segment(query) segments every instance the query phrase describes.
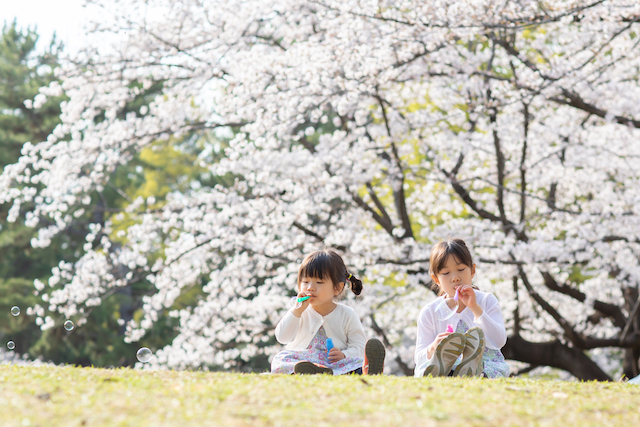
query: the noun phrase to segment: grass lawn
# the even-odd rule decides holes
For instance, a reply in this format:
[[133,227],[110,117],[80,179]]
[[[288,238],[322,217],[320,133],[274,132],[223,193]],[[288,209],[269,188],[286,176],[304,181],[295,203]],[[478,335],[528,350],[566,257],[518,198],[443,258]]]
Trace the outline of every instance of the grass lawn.
[[0,426],[114,426],[267,425],[277,425],[414,426],[603,426],[616,425],[630,427],[640,424],[640,386],[618,383],[583,383],[518,379],[496,380],[449,378],[425,379],[384,376],[369,377],[291,376],[194,372],[113,370],[90,368],[53,367],[21,367],[0,365]]

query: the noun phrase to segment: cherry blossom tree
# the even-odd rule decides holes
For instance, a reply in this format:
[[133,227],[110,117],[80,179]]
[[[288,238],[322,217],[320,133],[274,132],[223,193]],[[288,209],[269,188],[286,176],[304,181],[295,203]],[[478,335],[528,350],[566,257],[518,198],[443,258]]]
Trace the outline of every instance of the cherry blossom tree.
[[[170,344],[156,352],[152,367],[238,367],[255,356],[277,353],[272,331],[295,291],[295,273],[303,255],[326,244],[341,250],[352,269],[366,281],[362,298],[346,300],[361,316],[369,334],[379,336],[388,348],[388,372],[411,374],[417,310],[434,297],[428,272],[429,250],[441,237],[462,236],[474,250],[480,288],[494,293],[501,303],[509,335],[505,356],[529,370],[542,366],[560,368],[579,378],[606,380],[620,373],[637,376],[640,353],[639,268],[640,243],[639,84],[640,5],[637,1],[375,0],[154,0],[90,1],[103,8],[105,19],[90,30],[101,36],[81,54],[64,63],[61,85],[48,86],[28,105],[37,108],[49,97],[64,92],[70,100],[62,106],[62,124],[43,142],[24,144],[22,158],[0,176],[0,202],[12,202],[12,218],[24,215],[30,224],[41,228],[33,246],[46,246],[93,205],[116,171],[131,162],[141,150],[177,143],[198,151],[198,166],[223,180],[211,186],[196,180],[161,197],[134,200],[88,230],[84,255],[57,267],[47,285],[35,283],[44,303],[32,309],[44,329],[53,325],[52,313],[80,317],[114,293],[143,281],[152,289],[142,299],[142,318],[128,320],[126,341],[138,341],[164,315],[179,319],[178,334]],[[187,307],[176,302],[195,288],[199,296]],[[150,101],[132,109],[145,96]]]

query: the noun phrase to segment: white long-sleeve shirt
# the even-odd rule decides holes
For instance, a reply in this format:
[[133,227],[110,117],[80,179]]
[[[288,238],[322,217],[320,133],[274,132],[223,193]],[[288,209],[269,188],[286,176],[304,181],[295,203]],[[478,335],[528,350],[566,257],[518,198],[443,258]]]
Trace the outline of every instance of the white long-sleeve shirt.
[[290,350],[305,350],[320,328],[324,327],[327,337],[332,339],[334,346],[342,351],[346,358],[364,358],[364,351],[366,338],[360,319],[353,309],[343,304],[337,304],[336,308],[330,313],[325,316],[321,315],[310,306],[303,312],[300,318],[294,316],[291,308],[276,326],[275,335],[277,340],[282,344],[286,344],[286,348]]
[[494,295],[477,290],[475,290],[477,304],[482,308],[483,314],[476,319],[472,311],[467,307],[461,312],[446,320],[439,320],[435,313],[436,306],[443,300],[444,296],[439,297],[422,308],[418,317],[416,350],[415,351],[415,362],[418,367],[428,361],[427,351],[430,344],[432,344],[438,334],[446,332],[448,323],[452,325],[455,331],[461,319],[470,327],[478,326],[483,330],[487,348],[500,350],[505,344],[507,337],[503,319],[498,300]]

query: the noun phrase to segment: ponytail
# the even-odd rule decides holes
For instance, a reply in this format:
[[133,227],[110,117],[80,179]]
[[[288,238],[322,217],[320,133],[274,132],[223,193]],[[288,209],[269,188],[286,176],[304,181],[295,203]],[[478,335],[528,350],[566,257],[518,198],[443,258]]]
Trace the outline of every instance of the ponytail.
[[347,272],[348,275],[346,281],[350,283],[350,288],[353,293],[357,296],[361,294],[363,288],[363,284],[361,280],[355,276]]

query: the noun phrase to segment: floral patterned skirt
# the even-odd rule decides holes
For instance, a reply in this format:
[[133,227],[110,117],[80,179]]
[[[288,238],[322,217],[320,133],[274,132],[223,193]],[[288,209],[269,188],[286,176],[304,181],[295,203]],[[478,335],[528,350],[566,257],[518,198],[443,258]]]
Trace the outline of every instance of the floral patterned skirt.
[[301,361],[307,361],[327,366],[333,370],[334,375],[342,375],[356,370],[362,367],[363,363],[363,359],[359,358],[345,358],[334,363],[329,362],[326,343],[327,337],[326,333],[323,327],[320,328],[306,350],[284,350],[278,353],[271,362],[271,373],[294,374],[294,365]]

